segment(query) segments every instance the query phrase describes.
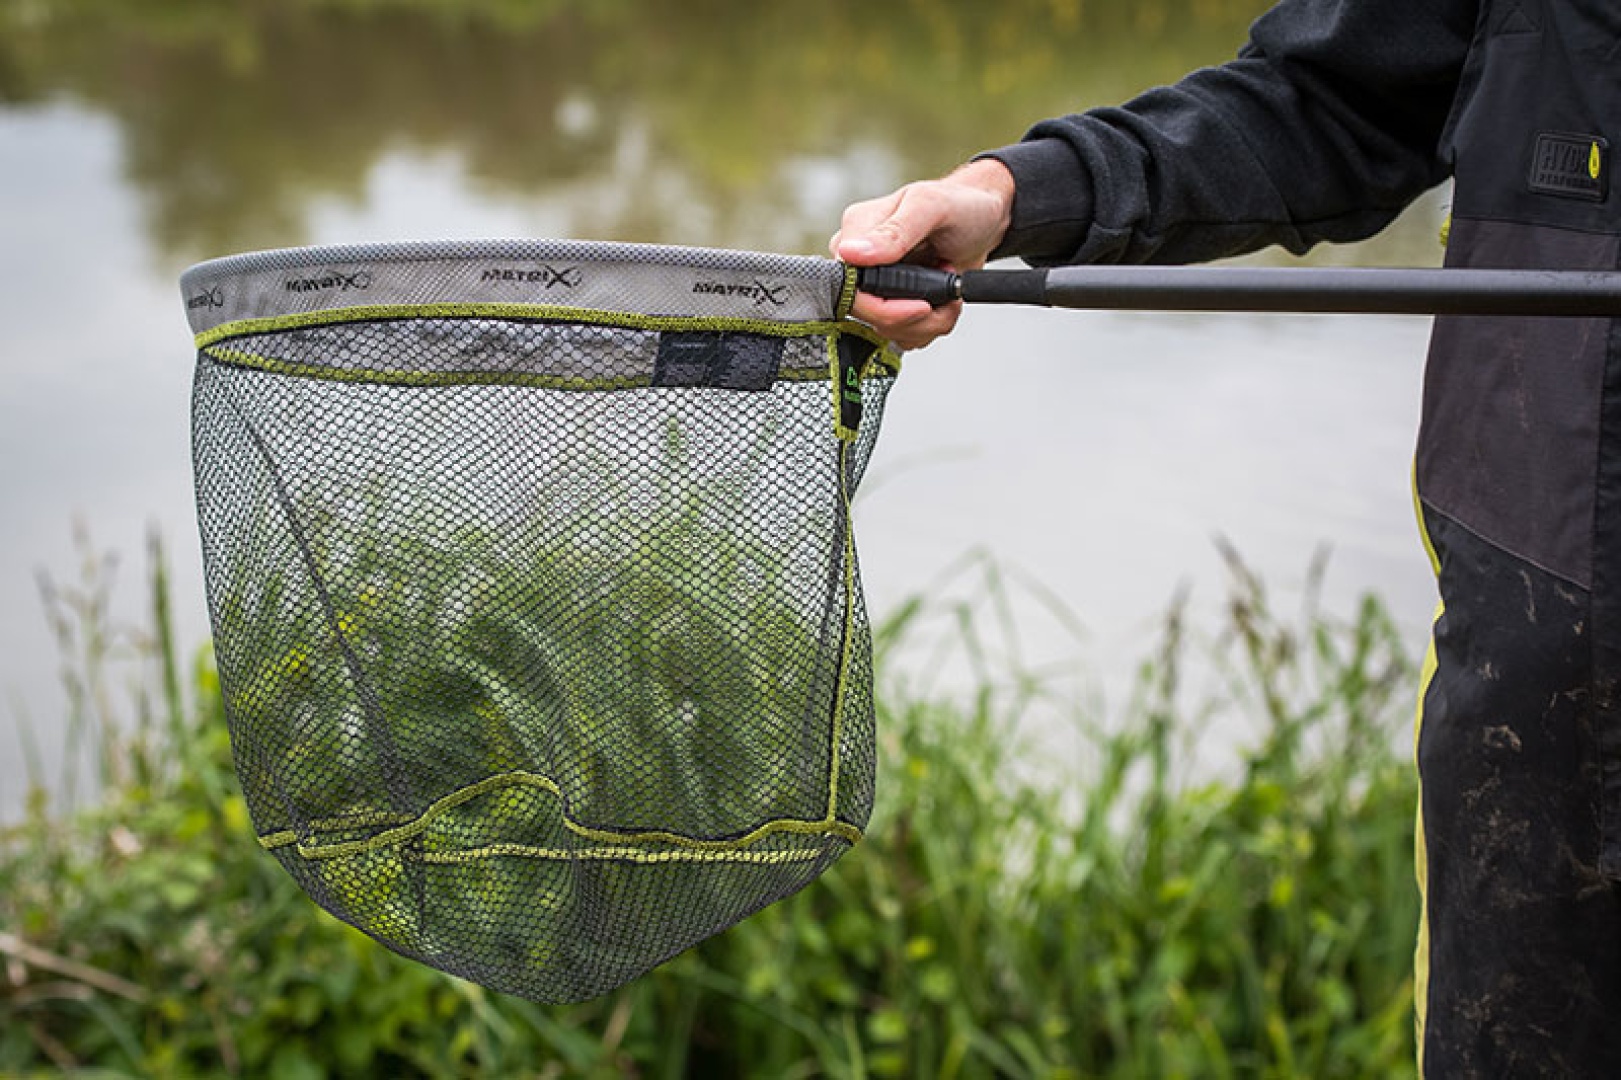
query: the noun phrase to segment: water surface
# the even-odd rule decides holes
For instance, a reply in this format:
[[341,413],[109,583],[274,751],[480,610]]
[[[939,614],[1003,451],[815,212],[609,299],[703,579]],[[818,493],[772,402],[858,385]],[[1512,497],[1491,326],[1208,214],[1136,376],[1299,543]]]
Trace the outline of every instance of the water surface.
[[[141,616],[144,534],[155,526],[169,542],[182,643],[205,640],[188,452],[189,341],[175,279],[190,261],[243,250],[309,243],[512,235],[616,239],[820,253],[843,205],[1014,139],[1035,118],[1113,101],[1234,52],[1258,4],[1228,0],[770,5],[747,3],[342,3],[313,0],[163,6],[33,0],[0,10],[0,628],[0,814],[15,812],[24,776],[18,721],[27,722],[52,776],[71,705],[57,675],[59,656],[39,603],[37,573],[70,583],[80,574],[72,522],[120,560],[107,611],[121,624]],[[1135,315],[982,309],[971,312],[957,335],[909,358],[859,507],[858,532],[871,603],[880,614],[916,590],[970,590],[953,566],[982,549],[1071,608],[1086,630],[1076,641],[1023,590],[1020,611],[1031,652],[1081,661],[1116,695],[1174,591],[1190,585],[1196,610],[1215,611],[1224,579],[1212,537],[1225,535],[1287,599],[1321,545],[1331,546],[1328,604],[1342,608],[1367,589],[1386,595],[1416,650],[1433,602],[1406,489],[1426,325],[1425,319]],[[1438,261],[1439,193],[1375,242],[1313,255],[1314,261],[1425,265]],[[115,664],[107,698],[121,703],[140,669]]]

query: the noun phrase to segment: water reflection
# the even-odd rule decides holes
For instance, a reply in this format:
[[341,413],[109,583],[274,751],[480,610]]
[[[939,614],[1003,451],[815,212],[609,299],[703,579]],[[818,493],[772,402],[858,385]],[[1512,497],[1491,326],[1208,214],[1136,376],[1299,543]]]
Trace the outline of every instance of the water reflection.
[[140,191],[152,239],[177,260],[306,240],[310,205],[320,200],[363,201],[369,172],[392,155],[453,155],[476,190],[564,199],[572,235],[818,251],[842,202],[904,178],[942,171],[976,149],[1013,140],[1034,118],[1116,99],[1232,52],[1259,5],[1255,0],[1054,0],[990,5],[974,2],[766,4],[718,0],[687,4],[552,2],[339,3],[317,0],[132,5],[115,0],[27,0],[0,9],[0,99],[14,107],[65,97],[116,120],[128,181]]

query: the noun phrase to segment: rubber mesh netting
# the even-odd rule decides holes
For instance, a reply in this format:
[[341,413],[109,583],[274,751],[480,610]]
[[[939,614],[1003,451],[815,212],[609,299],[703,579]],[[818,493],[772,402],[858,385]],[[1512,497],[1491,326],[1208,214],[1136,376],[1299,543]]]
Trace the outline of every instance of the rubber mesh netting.
[[208,599],[237,772],[260,842],[320,905],[400,953],[493,988],[552,1003],[600,995],[812,881],[862,836],[874,795],[872,660],[848,509],[875,441],[897,358],[845,314],[853,288],[845,266],[822,259],[591,242],[494,241],[297,249],[237,256],[194,266],[181,281],[198,347],[192,412],[195,477]]

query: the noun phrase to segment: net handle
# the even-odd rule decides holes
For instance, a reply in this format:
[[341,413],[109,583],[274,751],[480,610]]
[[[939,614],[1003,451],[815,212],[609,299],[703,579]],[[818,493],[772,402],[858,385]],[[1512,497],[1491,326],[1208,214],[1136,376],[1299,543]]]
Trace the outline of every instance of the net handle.
[[858,288],[877,297],[923,299],[936,306],[955,301],[1101,310],[1531,316],[1621,316],[1621,271],[1494,269],[1156,266],[1083,266],[1042,269],[971,270],[960,273],[898,264],[858,270]]

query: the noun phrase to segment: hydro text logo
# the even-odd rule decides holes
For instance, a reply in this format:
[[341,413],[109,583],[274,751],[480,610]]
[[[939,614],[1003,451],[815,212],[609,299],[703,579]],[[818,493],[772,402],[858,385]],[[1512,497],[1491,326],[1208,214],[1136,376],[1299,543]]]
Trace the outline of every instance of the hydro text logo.
[[756,279],[752,283],[745,284],[699,281],[694,284],[693,293],[751,298],[757,306],[783,306],[786,302],[788,285],[771,285]]
[[309,292],[335,289],[341,291],[369,288],[373,281],[372,273],[364,270],[348,273],[328,269],[316,276],[299,278],[289,278],[285,283],[286,290],[293,292]]
[[545,264],[532,268],[491,267],[484,270],[481,276],[482,282],[507,282],[539,285],[548,290],[557,286],[573,288],[581,284],[583,278],[580,268],[576,266],[555,267]]

